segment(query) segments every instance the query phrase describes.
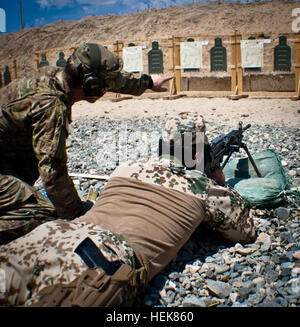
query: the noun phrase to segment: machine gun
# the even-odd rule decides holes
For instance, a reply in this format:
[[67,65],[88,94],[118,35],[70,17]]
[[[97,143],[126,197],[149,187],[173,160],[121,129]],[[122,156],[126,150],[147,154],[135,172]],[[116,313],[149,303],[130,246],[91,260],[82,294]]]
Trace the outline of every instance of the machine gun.
[[242,126],[242,122],[239,122],[239,130],[233,130],[227,134],[219,136],[212,140],[212,141],[205,150],[205,172],[211,172],[221,165],[222,162],[225,155],[228,155],[221,167],[224,168],[231,156],[235,152],[239,152],[241,148],[245,150],[254,169],[258,177],[262,177],[248,149],[246,144],[242,142],[244,132],[251,127],[251,123],[244,127]]

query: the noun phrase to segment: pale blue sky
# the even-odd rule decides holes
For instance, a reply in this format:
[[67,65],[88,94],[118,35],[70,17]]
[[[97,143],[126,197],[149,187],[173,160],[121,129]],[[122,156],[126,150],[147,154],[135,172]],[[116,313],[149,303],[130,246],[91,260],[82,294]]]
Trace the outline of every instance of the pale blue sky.
[[[60,20],[76,20],[88,15],[122,14],[135,12],[145,10],[149,8],[163,8],[178,5],[186,5],[201,2],[205,2],[205,0],[22,0],[0,0],[0,8],[4,9],[6,18],[6,32],[15,32],[21,30],[20,7],[20,2],[22,2],[23,10],[24,23],[27,28],[36,26],[40,26]],[[0,10],[0,32],[3,31],[3,11]],[[246,2],[246,0],[242,0],[239,2]],[[236,0],[231,0],[231,2],[236,2]]]

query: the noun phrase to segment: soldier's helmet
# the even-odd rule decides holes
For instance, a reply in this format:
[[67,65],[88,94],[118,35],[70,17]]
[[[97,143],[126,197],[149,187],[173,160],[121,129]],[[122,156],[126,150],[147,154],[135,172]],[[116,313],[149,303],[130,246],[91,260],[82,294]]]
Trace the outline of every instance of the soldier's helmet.
[[186,112],[182,112],[176,116],[168,119],[165,123],[162,134],[162,138],[164,142],[169,142],[173,140],[175,144],[180,143],[181,145],[182,140],[182,136],[189,136],[189,140],[192,140],[192,144],[200,143],[204,142],[207,145],[208,141],[206,134],[205,135],[206,129],[205,122],[203,116],[196,113]]
[[121,71],[123,67],[123,61],[120,57],[113,53],[109,51],[106,47],[99,44],[93,43],[84,43],[74,50],[72,57],[76,65],[83,65],[87,70],[96,74],[99,76],[105,77],[111,73],[115,73]]
[[99,97],[103,96],[106,90],[108,84],[107,80],[114,79],[117,75],[123,68],[123,62],[121,58],[115,54],[111,52],[105,47],[101,45],[94,43],[85,43],[80,46],[73,52],[72,57],[73,61],[76,66],[77,70],[82,72],[84,74],[82,87],[84,92],[85,96],[92,97]]

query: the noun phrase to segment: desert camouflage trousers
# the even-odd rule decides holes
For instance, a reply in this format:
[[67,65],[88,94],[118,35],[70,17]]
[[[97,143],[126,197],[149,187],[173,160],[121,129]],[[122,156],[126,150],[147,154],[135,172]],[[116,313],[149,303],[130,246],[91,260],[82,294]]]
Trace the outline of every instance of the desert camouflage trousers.
[[[59,219],[54,221],[42,224],[26,235],[0,247],[0,305],[9,306],[27,306],[43,304],[43,297],[53,290],[52,286],[76,285],[73,283],[87,271],[92,271],[92,275],[98,273],[101,269],[97,267],[90,269],[84,257],[78,253],[78,249],[84,241],[88,238],[101,252],[106,261],[110,263],[120,263],[122,267],[127,267],[127,270],[134,271],[135,267],[134,251],[122,236],[103,229],[99,226],[91,223],[83,222],[72,222]],[[117,306],[121,304],[123,299],[127,298],[123,292],[117,302]],[[55,294],[54,301],[60,301],[59,296]],[[97,279],[93,286],[100,282]],[[126,278],[126,276],[121,276],[121,280]],[[94,304],[95,300],[90,303]],[[114,290],[114,293],[119,290]]]
[[33,187],[20,179],[11,175],[2,175],[0,172],[0,245],[5,244],[19,237],[24,235],[42,223],[56,219],[56,214],[55,209],[52,203]]

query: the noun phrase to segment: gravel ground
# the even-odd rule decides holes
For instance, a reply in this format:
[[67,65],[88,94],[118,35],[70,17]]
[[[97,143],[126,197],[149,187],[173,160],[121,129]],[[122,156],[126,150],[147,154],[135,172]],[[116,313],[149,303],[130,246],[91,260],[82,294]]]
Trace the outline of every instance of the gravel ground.
[[[145,306],[180,307],[208,307],[213,306],[240,307],[266,306],[285,307],[300,306],[300,199],[293,196],[286,196],[285,202],[279,207],[267,210],[257,209],[254,214],[258,237],[254,243],[245,245],[229,243],[217,233],[209,229],[205,224],[201,224],[189,241],[180,251],[175,259],[167,266],[165,270],[155,277],[148,287],[145,299]],[[74,120],[69,138],[67,142],[69,159],[69,171],[73,173],[108,174],[122,161],[157,154],[157,141],[161,132],[163,121],[160,117],[151,117],[136,119],[113,120],[103,117],[81,120]],[[272,149],[279,154],[291,189],[300,191],[300,129],[296,127],[277,127],[273,125],[254,124],[245,133],[244,139],[251,153]],[[74,178],[74,183],[83,198],[87,197],[89,191],[94,190],[99,194],[105,185],[105,181],[81,178]],[[209,140],[238,126],[219,125],[211,121],[207,126],[207,133]]]

